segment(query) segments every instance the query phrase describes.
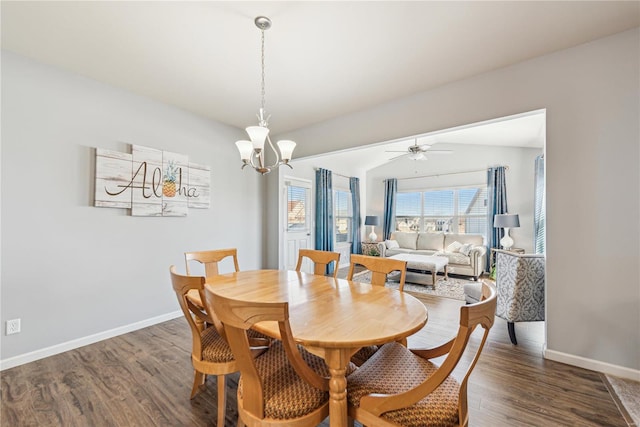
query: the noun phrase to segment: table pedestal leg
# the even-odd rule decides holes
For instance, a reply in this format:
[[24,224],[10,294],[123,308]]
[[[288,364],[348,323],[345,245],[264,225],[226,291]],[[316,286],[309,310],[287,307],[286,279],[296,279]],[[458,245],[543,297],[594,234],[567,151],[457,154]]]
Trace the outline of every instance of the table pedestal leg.
[[329,390],[330,400],[329,405],[330,427],[348,427],[347,406],[347,402],[346,398],[347,392],[346,368],[348,361],[349,350],[345,349],[328,349],[326,353],[325,360],[327,363],[331,377],[329,381]]

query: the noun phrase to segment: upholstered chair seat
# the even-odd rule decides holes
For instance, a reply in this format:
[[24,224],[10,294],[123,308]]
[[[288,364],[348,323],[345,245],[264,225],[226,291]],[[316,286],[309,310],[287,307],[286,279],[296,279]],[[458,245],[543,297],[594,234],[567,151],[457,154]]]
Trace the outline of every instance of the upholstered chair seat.
[[[285,420],[301,417],[316,410],[326,404],[329,396],[327,392],[314,387],[297,375],[294,369],[287,361],[287,357],[281,341],[277,340],[272,343],[271,349],[255,360],[255,367],[263,382],[264,410],[265,418]],[[330,373],[323,359],[311,354],[302,347],[298,346],[301,356],[309,367],[322,377],[329,377]],[[239,381],[238,392],[240,397],[244,397],[242,376]],[[348,373],[356,369],[355,365],[351,366]]]
[[[219,334],[215,327],[208,327],[201,333],[202,347],[201,357],[203,362],[223,363],[234,361],[234,356],[232,351],[226,340]],[[256,345],[261,341],[266,346],[270,344],[270,339],[261,333],[249,329],[248,334],[247,334],[252,344]]]
[[234,362],[234,355],[225,339],[219,335],[216,329],[212,327],[208,327],[202,333],[202,351],[201,356],[203,361],[219,363],[230,362]]
[[379,348],[379,347],[375,345],[370,345],[372,346],[367,346],[362,348],[351,357],[351,362],[358,366],[360,366],[375,354]]
[[[391,343],[383,346],[364,364],[348,378],[348,402],[355,407],[359,406],[361,397],[372,393],[385,394],[399,394],[410,390],[420,384],[437,370],[438,366],[431,362],[415,355],[405,347],[397,343]],[[449,376],[435,391],[414,405],[398,410],[385,413],[381,417],[390,422],[409,427],[445,426],[458,425],[458,400],[460,385],[454,378]]]

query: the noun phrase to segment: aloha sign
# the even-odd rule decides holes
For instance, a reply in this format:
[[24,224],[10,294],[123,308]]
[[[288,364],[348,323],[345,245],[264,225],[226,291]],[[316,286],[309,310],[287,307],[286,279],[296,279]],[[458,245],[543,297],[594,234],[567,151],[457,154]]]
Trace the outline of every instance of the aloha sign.
[[208,208],[210,201],[210,167],[188,162],[188,156],[137,145],[131,145],[131,154],[96,148],[95,206],[102,207],[129,208],[133,216],[186,216],[189,208]]

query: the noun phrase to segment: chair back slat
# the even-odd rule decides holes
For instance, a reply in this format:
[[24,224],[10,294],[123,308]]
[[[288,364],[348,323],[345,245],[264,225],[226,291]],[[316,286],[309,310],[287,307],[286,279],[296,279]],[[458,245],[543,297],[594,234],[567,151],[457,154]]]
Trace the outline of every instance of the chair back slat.
[[237,258],[237,248],[230,248],[228,249],[224,249],[189,252],[185,252],[185,263],[187,275],[191,275],[190,268],[190,261],[195,261],[201,263],[204,267],[206,277],[211,277],[220,274],[218,264],[224,259],[228,257],[232,257],[234,265],[235,271],[239,272],[239,266]]
[[406,276],[406,268],[407,262],[405,261],[389,258],[385,258],[362,255],[356,254],[352,254],[350,258],[350,266],[347,278],[348,280],[352,280],[355,272],[355,267],[359,265],[370,271],[372,276],[371,281],[371,285],[381,286],[385,285],[388,274],[394,271],[399,271],[401,274],[399,285],[399,290],[403,292]]
[[334,268],[333,277],[337,277],[340,255],[340,254],[336,252],[307,249],[300,249],[299,252],[298,259],[296,267],[296,271],[301,271],[303,260],[305,257],[311,260],[314,264],[314,274],[319,275],[325,275],[327,267],[330,263],[334,263]]

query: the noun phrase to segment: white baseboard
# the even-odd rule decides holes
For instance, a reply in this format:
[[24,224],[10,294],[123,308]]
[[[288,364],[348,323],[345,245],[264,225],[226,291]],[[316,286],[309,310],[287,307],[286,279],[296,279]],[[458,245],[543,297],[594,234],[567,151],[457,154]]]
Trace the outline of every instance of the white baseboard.
[[543,352],[545,358],[551,360],[582,368],[636,381],[640,381],[640,370],[636,370],[604,362],[552,350],[547,349],[545,345],[544,354]]
[[172,312],[140,321],[92,335],[73,340],[13,357],[4,360],[0,360],[0,371],[41,359],[94,343],[130,332],[183,316],[182,310]]

